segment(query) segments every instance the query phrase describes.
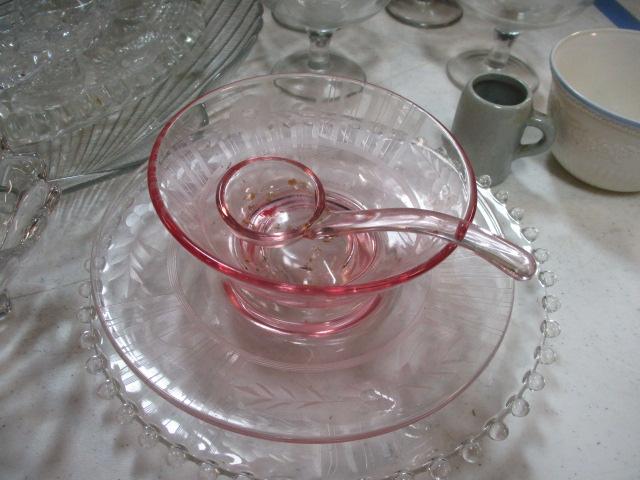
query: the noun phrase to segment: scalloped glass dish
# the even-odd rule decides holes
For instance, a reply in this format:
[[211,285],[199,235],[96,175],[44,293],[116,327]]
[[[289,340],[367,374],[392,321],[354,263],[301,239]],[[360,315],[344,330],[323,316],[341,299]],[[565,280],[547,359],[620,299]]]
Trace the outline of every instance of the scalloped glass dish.
[[[187,414],[224,429],[266,439],[303,443],[325,443],[366,438],[403,427],[437,411],[463,391],[487,365],[500,343],[508,323],[513,301],[514,281],[472,254],[458,250],[435,270],[391,291],[359,324],[329,336],[286,335],[266,331],[237,310],[227,295],[228,278],[188,254],[170,235],[153,211],[144,182],[139,174],[105,216],[94,250],[92,277],[96,305],[107,336],[127,364],[148,387]],[[494,219],[485,216],[481,221],[496,234],[501,232]]]
[[[509,423],[527,415],[534,405],[529,397],[545,386],[547,381],[540,371],[556,360],[556,354],[550,343],[561,332],[558,323],[551,318],[560,307],[558,299],[546,290],[558,280],[553,272],[541,268],[536,282],[518,283],[514,315],[508,333],[489,366],[467,389],[443,408],[421,421],[385,434],[356,441],[328,444],[309,444],[274,442],[245,436],[217,428],[178,408],[158,395],[128,364],[114,348],[96,313],[94,302],[80,310],[78,319],[89,324],[89,329],[81,336],[81,343],[91,354],[86,363],[88,372],[103,378],[96,392],[102,399],[119,398],[115,419],[122,424],[136,422],[142,426],[138,442],[145,449],[161,443],[166,447],[167,461],[175,467],[188,459],[199,467],[201,478],[215,478],[219,474],[230,478],[336,480],[377,479],[394,480],[420,478],[450,478],[467,462],[476,472],[479,463],[486,463],[484,451],[487,442],[502,442],[509,436]],[[479,189],[477,223],[515,242],[525,245],[536,240],[538,229],[520,224],[524,212],[518,208],[506,209],[507,194],[501,190],[494,195],[486,188]],[[94,280],[108,270],[103,258],[94,256],[92,262]],[[549,259],[546,249],[536,248],[534,254],[541,265]],[[96,240],[96,249],[101,244],[112,244],[111,249],[118,249],[113,239],[100,235]],[[460,272],[449,272],[448,281],[466,281]],[[87,297],[91,289],[85,284],[79,291]],[[454,260],[462,251],[458,250],[441,267]],[[138,208],[138,214],[145,215],[142,208]],[[103,286],[94,281],[93,288]],[[523,372],[522,382],[517,382]],[[133,307],[127,314],[135,312]]]
[[[253,45],[262,26],[262,8],[258,0],[181,0],[177,2],[160,2],[156,0],[144,0],[164,7],[145,13],[139,3],[126,0],[112,0],[122,6],[127,18],[117,21],[117,28],[132,34],[105,38],[117,42],[100,49],[100,35],[82,54],[91,56],[90,60],[66,62],[63,77],[79,65],[92,64],[96,71],[117,72],[119,77],[86,94],[73,97],[75,107],[67,110],[49,109],[40,114],[24,113],[36,123],[12,122],[11,105],[5,102],[4,116],[0,117],[0,128],[13,152],[37,154],[47,163],[51,179],[118,168],[135,160],[128,154],[148,136],[156,131],[177,109],[196,95],[205,85],[214,85],[231,72]],[[140,23],[140,15],[158,19],[151,32],[143,33],[145,23]],[[110,61],[128,61],[126,69],[109,67]],[[83,70],[85,83],[100,82]],[[133,41],[141,36],[154,38],[149,44]],[[133,48],[126,56],[124,44],[129,37]],[[90,0],[84,8],[93,10],[107,7],[96,7]],[[40,72],[35,70],[28,80],[36,81]],[[150,35],[161,27],[166,27],[159,36]],[[39,101],[31,107],[43,107]],[[7,89],[7,96],[16,87]],[[42,65],[43,75],[48,65]]]

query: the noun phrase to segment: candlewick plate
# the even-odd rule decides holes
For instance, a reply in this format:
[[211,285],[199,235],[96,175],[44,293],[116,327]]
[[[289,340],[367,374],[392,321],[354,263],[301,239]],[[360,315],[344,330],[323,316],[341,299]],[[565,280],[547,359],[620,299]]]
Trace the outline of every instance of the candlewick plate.
[[[332,444],[303,444],[276,442],[250,437],[219,429],[175,407],[156,394],[127,364],[109,341],[96,312],[94,302],[80,310],[78,319],[89,324],[81,339],[81,345],[91,351],[85,368],[103,378],[97,391],[101,398],[117,398],[121,401],[115,417],[122,424],[136,422],[143,427],[139,439],[140,445],[148,449],[162,443],[167,449],[167,460],[173,467],[187,460],[194,462],[199,470],[198,478],[216,478],[218,473],[230,478],[329,479],[377,479],[448,478],[461,463],[482,464],[486,442],[501,442],[509,436],[510,417],[524,417],[530,412],[529,397],[545,386],[544,367],[557,359],[552,341],[561,331],[554,314],[560,307],[559,300],[548,290],[558,281],[555,273],[544,268],[550,255],[543,247],[533,250],[540,267],[537,280],[518,284],[513,324],[491,364],[469,388],[445,407],[419,422],[386,434],[362,440]],[[493,192],[481,187],[476,222],[487,222],[493,232],[502,232],[508,238],[523,244],[535,242],[539,230],[522,223],[523,209],[505,207],[509,196],[503,191]],[[103,258],[95,256],[90,264],[94,273],[106,269]],[[90,296],[91,290],[89,282],[80,287],[81,296]],[[101,236],[96,243],[112,243],[113,239]],[[463,252],[458,251],[450,260]],[[94,282],[93,288],[102,286]]]

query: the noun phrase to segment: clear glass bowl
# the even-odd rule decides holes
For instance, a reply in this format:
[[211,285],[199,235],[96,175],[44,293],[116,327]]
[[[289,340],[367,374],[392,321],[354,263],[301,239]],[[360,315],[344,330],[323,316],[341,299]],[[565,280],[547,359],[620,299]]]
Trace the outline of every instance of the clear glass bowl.
[[[194,257],[228,277],[227,294],[243,313],[262,326],[284,332],[303,334],[327,334],[352,326],[384,303],[385,292],[434,268],[455,250],[455,245],[433,237],[405,232],[380,232],[346,235],[329,239],[302,240],[279,248],[259,247],[236,238],[216,209],[215,194],[220,178],[231,165],[253,156],[274,155],[296,159],[313,170],[324,185],[328,206],[335,210],[401,207],[424,208],[471,220],[475,212],[476,192],[474,175],[462,150],[447,129],[424,110],[388,90],[352,80],[324,76],[291,74],[261,77],[240,81],[207,94],[183,109],[164,127],[153,148],[148,169],[149,190],[155,209],[170,232]],[[279,88],[289,82],[306,83],[308,91],[318,92],[319,102],[292,96]],[[360,93],[327,101],[330,92],[343,92],[346,88]],[[262,185],[248,185],[247,195],[254,195]],[[265,177],[266,186],[278,179]],[[256,212],[269,205],[255,205]],[[461,239],[466,230],[462,226],[459,232]]]

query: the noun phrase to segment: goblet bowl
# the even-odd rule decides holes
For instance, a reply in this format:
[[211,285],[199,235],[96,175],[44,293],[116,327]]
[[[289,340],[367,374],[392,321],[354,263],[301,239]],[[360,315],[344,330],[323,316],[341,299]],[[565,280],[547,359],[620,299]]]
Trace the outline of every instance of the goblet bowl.
[[[351,78],[363,81],[367,78],[364,70],[358,63],[330,49],[330,43],[334,32],[339,29],[365,20],[373,16],[385,7],[389,0],[266,0],[265,4],[270,8],[277,22],[308,33],[310,42],[309,49],[292,53],[276,63],[272,70],[272,74],[297,73],[309,73],[331,75]],[[296,83],[289,81],[286,87],[290,94],[298,96],[307,96],[306,82]],[[341,93],[348,96],[353,91],[345,91]]]
[[539,77],[531,66],[519,58],[511,54],[511,47],[523,30],[536,29],[553,26],[568,21],[594,2],[591,0],[539,0],[535,1],[525,0],[460,0],[464,5],[481,16],[495,23],[495,43],[491,50],[483,49],[475,49],[463,52],[448,61],[447,72],[452,82],[462,89],[473,78],[482,73],[500,72],[512,75],[523,81],[534,91],[539,87]]

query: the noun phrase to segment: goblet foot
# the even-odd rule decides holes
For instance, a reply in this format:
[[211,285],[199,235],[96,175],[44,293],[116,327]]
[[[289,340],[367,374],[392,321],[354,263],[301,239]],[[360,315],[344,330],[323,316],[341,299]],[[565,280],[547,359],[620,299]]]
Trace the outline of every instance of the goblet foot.
[[[309,52],[305,50],[291,54],[277,63],[272,70],[272,74],[291,73],[308,73],[332,75],[351,78],[365,82],[366,76],[363,70],[358,64],[347,58],[332,51],[328,52],[326,59],[326,68],[313,68],[310,62]],[[339,99],[358,93],[362,90],[360,86],[346,82],[340,82],[327,84],[324,91],[318,91],[316,82],[308,82],[303,78],[278,79],[276,85],[284,91],[292,95],[302,98],[315,100],[324,98]]]
[[387,12],[393,17],[401,22],[415,27],[426,28],[439,28],[449,26],[460,20],[463,14],[462,8],[453,0],[393,0],[387,7]]
[[482,73],[498,72],[511,75],[521,80],[527,84],[533,92],[539,87],[539,78],[533,69],[526,63],[522,60],[512,55],[510,55],[505,65],[498,67],[491,66],[487,59],[489,54],[489,50],[473,50],[464,52],[453,58],[447,64],[447,73],[452,82],[458,87],[462,88],[474,77]]

